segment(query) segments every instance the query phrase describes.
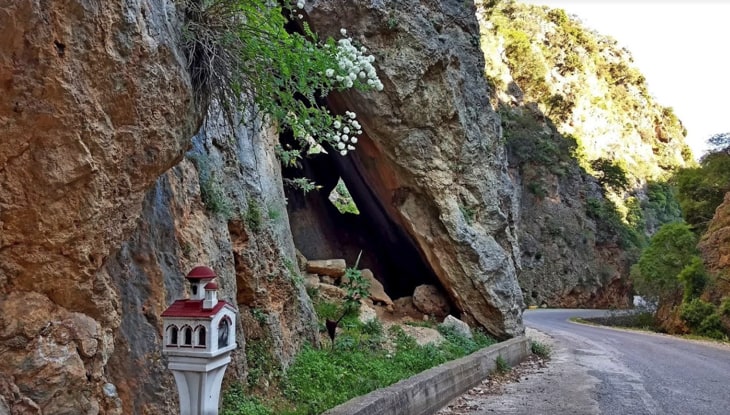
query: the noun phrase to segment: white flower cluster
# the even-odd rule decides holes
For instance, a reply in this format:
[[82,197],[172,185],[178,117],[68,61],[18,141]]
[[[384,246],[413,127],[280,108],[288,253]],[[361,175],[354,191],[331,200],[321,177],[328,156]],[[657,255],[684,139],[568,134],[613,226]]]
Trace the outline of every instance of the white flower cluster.
[[[324,72],[327,77],[331,77],[335,76],[336,81],[346,88],[351,88],[356,80],[366,84],[371,88],[379,91],[383,91],[383,85],[378,77],[373,63],[375,59],[373,55],[364,55],[368,51],[364,46],[359,49],[352,44],[352,39],[348,37],[339,40],[337,44],[337,57],[339,69],[347,75],[335,75],[335,69],[328,69]],[[343,36],[347,36],[347,31],[341,28],[340,32]]]
[[357,136],[362,134],[362,127],[356,119],[356,113],[346,110],[344,118],[335,120],[333,124],[334,132],[327,132],[326,137],[340,153],[342,156],[346,156],[348,152],[355,149],[355,145],[358,141]]
[[302,9],[304,8],[305,4],[305,0],[297,0],[296,4],[297,8]]

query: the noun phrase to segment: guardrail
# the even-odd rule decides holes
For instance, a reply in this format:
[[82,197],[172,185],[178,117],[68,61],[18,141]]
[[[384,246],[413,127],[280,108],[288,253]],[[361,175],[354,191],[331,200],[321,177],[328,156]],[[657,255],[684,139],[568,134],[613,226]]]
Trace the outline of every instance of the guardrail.
[[495,370],[497,357],[501,356],[510,365],[517,365],[530,354],[530,345],[527,337],[521,336],[491,346],[454,361],[448,362],[398,382],[390,386],[353,399],[327,411],[322,415],[431,415],[454,399],[479,383]]

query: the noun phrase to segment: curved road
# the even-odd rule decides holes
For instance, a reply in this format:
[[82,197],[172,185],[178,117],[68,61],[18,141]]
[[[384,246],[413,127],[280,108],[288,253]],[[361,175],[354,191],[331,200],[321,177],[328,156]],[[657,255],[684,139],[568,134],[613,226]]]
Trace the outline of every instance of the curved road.
[[499,413],[509,414],[580,415],[598,414],[611,415],[675,414],[730,415],[730,346],[686,340],[664,335],[583,325],[567,321],[571,317],[589,317],[603,315],[606,311],[594,310],[529,310],[524,313],[525,325],[549,336],[529,330],[528,335],[552,343],[553,352],[548,367],[540,373],[533,373],[516,383],[507,385],[504,395],[485,397],[481,402],[474,402],[474,411],[465,413],[480,415]]

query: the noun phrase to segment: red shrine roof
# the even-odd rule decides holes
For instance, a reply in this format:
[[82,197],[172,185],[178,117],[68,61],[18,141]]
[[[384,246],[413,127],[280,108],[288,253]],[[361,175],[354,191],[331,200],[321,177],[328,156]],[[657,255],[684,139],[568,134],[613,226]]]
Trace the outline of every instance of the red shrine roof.
[[163,317],[190,318],[210,318],[219,312],[222,308],[228,304],[224,301],[219,300],[213,308],[207,310],[203,309],[203,300],[192,300],[187,299],[183,300],[177,300],[160,315]]
[[218,289],[218,285],[215,282],[211,281],[212,282],[208,282],[204,287],[205,290],[216,290]]
[[216,278],[215,272],[210,268],[206,266],[197,266],[188,273],[186,277],[188,279],[195,279],[199,280],[204,279],[211,279]]

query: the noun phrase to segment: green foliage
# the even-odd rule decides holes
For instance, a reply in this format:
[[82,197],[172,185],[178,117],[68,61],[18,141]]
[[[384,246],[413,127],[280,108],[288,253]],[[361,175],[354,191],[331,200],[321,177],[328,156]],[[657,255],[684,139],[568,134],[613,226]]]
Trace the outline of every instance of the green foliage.
[[507,361],[500,355],[495,359],[496,369],[497,373],[502,374],[508,373],[511,369],[511,367]]
[[714,214],[715,210],[722,202],[725,195],[730,189],[730,154],[723,152],[709,154],[702,158],[699,167],[681,169],[675,174],[674,181],[678,189],[678,197],[686,222],[690,224],[695,232],[699,234],[703,233]]
[[550,346],[544,343],[536,341],[531,341],[530,345],[531,347],[531,352],[536,355],[542,358],[550,358],[551,350]]
[[692,256],[689,262],[680,272],[677,277],[680,282],[682,283],[684,292],[683,299],[684,302],[688,302],[697,297],[701,294],[708,282],[709,278],[705,271],[703,263],[699,256]]
[[703,320],[716,311],[713,304],[700,300],[702,299],[695,298],[689,302],[682,304],[680,312],[680,317],[691,327],[695,328],[699,327]]
[[245,354],[247,362],[248,371],[247,378],[248,387],[253,388],[260,384],[262,379],[267,379],[279,373],[280,368],[272,355],[273,345],[270,338],[267,337],[263,338],[250,338],[246,339],[245,350]]
[[730,297],[727,297],[723,299],[719,308],[719,313],[724,316],[729,317],[730,317]]
[[604,317],[597,317],[584,319],[586,322],[615,327],[633,328],[651,331],[659,331],[655,321],[654,313],[649,311],[643,311],[640,309],[627,313],[623,311],[624,310],[608,313],[611,315]]
[[686,223],[672,223],[662,226],[651,239],[649,245],[644,251],[636,265],[632,270],[632,276],[636,290],[643,295],[653,299],[661,298],[675,291],[681,287],[678,278],[679,273],[692,262],[692,258],[697,255],[696,245],[698,240]]
[[[355,311],[359,310],[360,304],[360,300],[368,298],[369,295],[370,281],[364,277],[360,271],[355,268],[347,268],[342,279],[344,282],[340,285],[345,291],[344,306],[346,311]],[[359,260],[359,256],[355,266],[356,267]]]
[[[544,104],[547,109],[546,115],[551,118],[557,120],[555,121],[563,122],[567,121],[572,113],[575,103],[574,101],[566,99],[564,95],[560,94],[554,94],[545,100]],[[574,57],[578,55],[570,55]]]
[[497,31],[505,38],[505,48],[504,52],[508,59],[507,63],[509,66],[513,78],[523,91],[536,102],[542,96],[548,95],[549,89],[545,80],[548,70],[546,64],[539,54],[533,48],[529,33],[514,25],[510,24],[510,19],[503,16],[498,15],[493,18]]
[[198,174],[201,196],[203,203],[209,212],[219,215],[227,219],[233,217],[233,205],[225,193],[214,172],[211,170],[207,155],[191,152],[185,156],[195,164]]
[[723,329],[719,315],[716,313],[716,309],[714,305],[696,298],[687,303],[683,303],[680,309],[680,317],[692,328],[694,333],[709,337],[720,339],[724,337]]
[[338,346],[331,351],[305,347],[288,370],[283,383],[285,395],[295,407],[289,414],[318,414],[352,398],[389,385],[427,369],[452,359],[461,357],[495,341],[482,335],[475,335],[475,340],[465,341],[463,337],[450,333],[443,344],[439,346],[430,345],[420,346],[398,326],[392,326],[389,332],[395,346],[395,350],[387,350],[380,345],[376,347],[363,347],[363,326],[346,328],[346,332],[339,336]]
[[617,63],[607,63],[605,67],[605,72],[603,72],[605,79],[609,85],[616,86],[634,85],[637,86],[645,84],[645,77],[634,67],[629,66],[626,62],[619,62]]
[[726,339],[727,336],[724,330],[720,316],[716,313],[712,313],[703,320],[700,324],[696,332],[701,335],[715,339]]
[[284,179],[284,183],[287,185],[300,190],[305,194],[309,192],[314,190],[318,190],[321,186],[316,185],[316,183],[306,178],[302,177],[298,177],[293,179],[287,178]]
[[225,218],[229,218],[233,216],[233,208],[231,203],[221,186],[216,179],[215,174],[211,172],[207,179],[200,182],[201,199],[206,207],[210,212],[221,216]]
[[351,195],[342,178],[340,178],[330,195],[329,199],[334,205],[340,213],[348,213],[357,215],[360,213]]
[[537,198],[542,198],[546,197],[548,193],[542,180],[539,181],[531,182],[527,184],[527,188],[530,193],[534,194]]
[[257,308],[253,308],[252,310],[251,308],[251,313],[254,319],[261,325],[265,324],[267,322],[267,318],[266,313],[262,310]]
[[[372,64],[374,57],[364,55],[364,50],[353,45],[350,38],[336,39],[319,39],[301,19],[298,8],[293,1],[275,2],[264,0],[179,0],[185,21],[182,45],[187,54],[189,70],[198,96],[204,100],[207,96],[214,95],[225,111],[231,112],[238,106],[248,107],[247,99],[253,98],[256,110],[268,116],[282,128],[290,130],[303,148],[313,147],[323,142],[328,142],[344,155],[353,148],[355,141],[348,141],[351,137],[361,134],[360,127],[348,111],[346,116],[334,115],[319,103],[332,91],[353,88],[361,90],[382,90],[383,86]],[[298,156],[291,152],[283,161],[287,164],[294,162]],[[341,141],[344,126],[352,127],[346,140]],[[299,26],[300,32],[288,30]]]
[[235,385],[223,394],[221,415],[274,415],[274,412],[261,403],[259,399],[246,394],[240,385]]
[[544,125],[545,119],[540,114],[526,108],[512,109],[503,105],[499,109],[505,138],[510,157],[521,164],[532,163],[545,167],[554,174],[564,175],[568,166],[575,165],[575,158],[577,157],[578,143],[575,137],[568,135],[564,136],[557,132],[552,125]]
[[610,200],[606,199],[588,198],[586,202],[586,212],[587,216],[595,220],[597,225],[597,229],[596,242],[600,244],[617,243],[624,249],[639,247],[643,245],[643,239],[636,230],[628,226],[622,219],[615,204]]
[[605,188],[610,189],[617,193],[628,190],[630,184],[626,169],[623,163],[614,161],[606,158],[599,158],[591,162],[591,168],[596,172],[596,176],[600,184],[604,186]]
[[459,209],[465,221],[468,225],[472,225],[474,221],[476,215],[476,211],[475,208],[466,206],[465,205],[459,204]]
[[259,232],[262,228],[263,222],[263,218],[260,206],[258,202],[254,199],[250,199],[248,205],[244,218],[243,218],[247,226],[251,231],[255,232]]
[[644,213],[641,207],[641,203],[638,198],[633,196],[628,196],[624,201],[626,209],[627,207],[626,221],[632,228],[637,230],[644,231],[646,227],[646,223],[644,217]]
[[648,181],[646,187],[646,193],[647,199],[641,203],[645,225],[648,231],[651,231],[658,228],[664,224],[678,221],[682,219],[682,211],[678,201],[675,195],[675,191],[669,183],[664,182]]

